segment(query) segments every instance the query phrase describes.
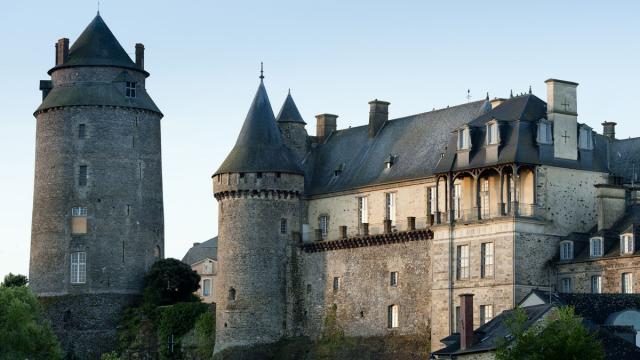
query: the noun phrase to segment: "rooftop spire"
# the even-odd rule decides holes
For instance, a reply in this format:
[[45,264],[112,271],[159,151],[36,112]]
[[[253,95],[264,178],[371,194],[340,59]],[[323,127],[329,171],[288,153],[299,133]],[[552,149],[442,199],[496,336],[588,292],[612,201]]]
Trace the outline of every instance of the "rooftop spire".
[[532,94],[532,89],[530,84],[529,89],[529,94]]
[[290,88],[289,92],[281,109],[276,119],[278,123],[289,122],[300,123],[306,125],[302,117],[299,112],[295,103],[291,95]]
[[489,98],[489,94],[487,91],[485,100],[487,100],[488,102]]
[[264,78],[263,71],[263,62],[261,62],[260,76],[259,77],[261,81],[262,82]]

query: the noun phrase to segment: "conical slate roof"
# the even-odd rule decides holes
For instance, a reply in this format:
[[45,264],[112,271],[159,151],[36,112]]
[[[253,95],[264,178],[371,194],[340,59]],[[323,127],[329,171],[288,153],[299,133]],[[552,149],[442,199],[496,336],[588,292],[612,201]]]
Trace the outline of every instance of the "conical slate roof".
[[79,66],[113,66],[127,68],[136,70],[147,73],[145,71],[137,67],[115,37],[100,15],[98,14],[86,28],[70,48],[68,56],[65,62],[51,69],[49,75],[55,70],[61,68]]
[[214,175],[225,173],[250,172],[280,172],[302,174],[303,172],[297,163],[294,156],[288,148],[284,145],[280,131],[277,126],[271,105],[264,85],[261,81],[235,145],[223,163]]
[[294,101],[290,93],[289,92],[283,105],[277,117],[277,121],[282,123],[287,122],[292,122],[297,123],[306,124],[302,118]]

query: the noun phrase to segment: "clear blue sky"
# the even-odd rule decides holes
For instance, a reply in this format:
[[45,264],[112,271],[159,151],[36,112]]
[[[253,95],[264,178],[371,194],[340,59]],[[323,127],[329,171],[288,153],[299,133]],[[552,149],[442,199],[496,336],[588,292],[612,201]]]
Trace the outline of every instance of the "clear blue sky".
[[[101,15],[128,52],[133,53],[136,41],[146,44],[146,68],[152,73],[146,87],[165,115],[163,122],[163,167],[167,256],[181,258],[192,242],[204,241],[217,233],[217,204],[212,195],[210,178],[232,146],[257,87],[260,60],[265,62],[265,83],[276,114],[290,88],[311,134],[315,132],[314,115],[325,112],[339,114],[338,128],[366,124],[369,100],[376,98],[391,101],[390,114],[393,118],[465,102],[468,88],[474,100],[484,97],[487,90],[492,97],[527,91],[531,84],[534,94],[546,99],[544,80],[551,77],[579,82],[578,95],[579,120],[601,131],[602,120],[617,121],[619,137],[640,136],[640,118],[635,107],[640,93],[640,7],[637,1],[620,2],[552,1],[312,1],[139,1],[101,0]],[[37,81],[47,78],[46,71],[54,65],[54,41],[65,36],[73,42],[95,15],[97,1],[4,1],[0,13],[0,79],[0,228],[0,274],[28,271],[35,140],[35,120],[32,115],[41,99]]]

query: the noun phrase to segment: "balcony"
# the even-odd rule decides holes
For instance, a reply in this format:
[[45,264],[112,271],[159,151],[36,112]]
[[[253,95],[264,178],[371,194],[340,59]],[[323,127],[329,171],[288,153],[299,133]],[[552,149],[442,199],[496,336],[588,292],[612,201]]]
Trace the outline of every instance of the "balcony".
[[436,216],[435,224],[442,224],[449,223],[451,215],[453,216],[453,222],[459,222],[468,223],[492,219],[505,218],[530,218],[542,220],[546,219],[546,210],[536,204],[531,204],[514,202],[509,204],[498,204],[489,208],[483,208],[461,209],[450,214],[447,212],[441,212],[439,222]]

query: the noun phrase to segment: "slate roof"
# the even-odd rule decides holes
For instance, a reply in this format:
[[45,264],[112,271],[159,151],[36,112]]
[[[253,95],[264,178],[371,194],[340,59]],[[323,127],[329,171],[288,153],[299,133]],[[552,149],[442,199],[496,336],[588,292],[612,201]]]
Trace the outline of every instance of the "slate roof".
[[181,261],[186,264],[191,265],[208,258],[215,260],[217,260],[218,237],[217,236],[213,238],[206,241],[193,246],[187,252]]
[[235,145],[223,163],[214,175],[225,173],[252,172],[279,172],[299,174],[303,173],[293,153],[284,145],[280,131],[277,126],[273,111],[262,79]]
[[[620,235],[630,230],[634,233],[634,238],[640,238],[640,205],[637,204],[628,206],[624,214],[610,229],[603,231],[597,231],[594,229],[588,233],[572,233],[562,239],[565,240],[571,240],[574,244],[574,258],[570,260],[558,260],[558,264],[565,264],[583,261],[609,259],[624,257],[628,257],[629,254],[622,255],[620,252]],[[591,257],[589,244],[590,238],[595,236],[599,236],[603,238],[603,256],[599,257]],[[640,247],[637,245],[633,255],[640,255]]]
[[68,57],[64,63],[56,66],[49,71],[49,74],[58,69],[62,68],[80,66],[109,66],[120,67],[139,71],[149,75],[145,71],[137,67],[120,44],[99,14],[98,14],[86,28],[74,43],[69,50]]
[[[339,130],[332,133],[325,142],[317,145],[307,156],[303,163],[305,170],[305,191],[310,195],[329,193],[371,185],[423,178],[433,174],[433,170],[447,144],[452,130],[478,117],[484,110],[484,101],[477,101],[388,121],[375,137],[368,137],[368,125]],[[394,165],[386,170],[384,161],[390,155],[394,155]],[[334,176],[334,171],[342,166],[342,170],[338,176]]]
[[627,139],[620,139],[612,140],[610,146],[610,166],[611,172],[618,176],[623,177],[625,183],[638,183],[640,170],[640,138],[631,138]]
[[[608,172],[607,143],[606,138],[600,135],[594,135],[594,150],[579,149],[578,161],[567,160],[555,158],[553,154],[553,145],[538,144],[536,140],[537,134],[538,120],[546,118],[546,103],[534,95],[527,94],[508,99],[498,106],[475,119],[468,124],[471,134],[471,146],[468,163],[461,162],[457,149],[457,133],[453,132],[450,136],[447,151],[435,170],[436,173],[441,173],[504,164],[514,163],[538,165],[542,164],[577,169]],[[499,123],[499,136],[498,155],[496,159],[487,156],[487,148],[495,145],[487,145],[486,140],[487,123],[494,120]]]
[[290,92],[289,92],[281,109],[277,117],[277,122],[282,123],[290,122],[297,123],[306,124],[302,118],[296,105],[292,97]]
[[55,86],[51,90],[36,111],[36,113],[50,108],[62,106],[85,106],[94,105],[117,106],[137,108],[153,111],[161,114],[160,110],[153,101],[145,90],[139,88],[135,98],[127,98],[123,92],[125,87],[119,88],[118,83],[98,82],[86,82],[84,83],[73,83]]

